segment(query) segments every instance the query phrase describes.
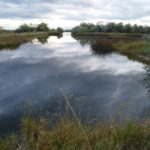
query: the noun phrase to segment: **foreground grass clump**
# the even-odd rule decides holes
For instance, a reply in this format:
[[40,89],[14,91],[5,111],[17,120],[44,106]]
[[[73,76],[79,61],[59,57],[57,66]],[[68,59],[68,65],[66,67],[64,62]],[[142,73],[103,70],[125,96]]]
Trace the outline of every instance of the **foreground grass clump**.
[[31,117],[24,117],[22,121],[22,125],[20,131],[16,134],[14,134],[3,139],[1,139],[0,146],[2,150],[55,150],[74,150],[79,149],[86,150],[90,149],[95,150],[150,150],[150,122],[148,121],[143,123],[133,122],[123,125],[118,125],[111,123],[106,125],[102,124],[98,124],[94,126],[82,125],[83,131],[81,127],[78,122],[71,119],[65,117],[58,121],[57,123],[50,127],[49,121],[42,117],[38,119],[34,119]]
[[31,33],[4,33],[0,34],[0,49],[7,48],[13,49],[18,47],[22,44],[28,42],[29,42],[35,38],[43,37],[44,36],[48,36],[49,33],[47,32],[35,32]]

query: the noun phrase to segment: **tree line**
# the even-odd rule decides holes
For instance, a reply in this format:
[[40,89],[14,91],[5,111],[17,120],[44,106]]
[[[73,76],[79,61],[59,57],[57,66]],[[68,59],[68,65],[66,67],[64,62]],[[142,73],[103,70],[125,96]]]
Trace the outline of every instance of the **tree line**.
[[117,23],[112,22],[110,23],[105,24],[99,23],[96,24],[96,25],[92,23],[81,23],[80,25],[73,28],[72,31],[73,34],[83,33],[90,32],[104,32],[125,33],[150,33],[150,27],[148,26],[144,26],[135,24],[133,25],[129,24]]
[[62,33],[63,31],[63,29],[59,27],[56,29],[50,29],[46,23],[41,23],[37,25],[29,24],[23,24],[18,27],[15,31],[16,32],[55,32]]

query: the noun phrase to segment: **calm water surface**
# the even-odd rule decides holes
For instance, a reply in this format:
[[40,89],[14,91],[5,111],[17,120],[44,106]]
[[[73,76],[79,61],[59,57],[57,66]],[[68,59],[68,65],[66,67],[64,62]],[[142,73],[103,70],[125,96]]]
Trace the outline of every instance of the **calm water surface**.
[[35,40],[31,43],[24,44],[15,50],[11,50],[7,49],[0,51],[0,135],[16,128],[20,118],[26,108],[31,107],[33,111],[39,110],[53,116],[61,110],[62,111],[64,100],[60,92],[60,87],[64,92],[64,93],[72,97],[72,104],[75,110],[78,110],[78,113],[87,120],[99,120],[108,121],[113,118],[120,122],[128,120],[141,120],[150,116],[150,66],[142,63],[130,60],[127,57],[115,52],[107,53],[99,53],[94,52],[93,47],[87,43],[80,42],[71,37],[70,33],[64,33],[63,38],[52,37],[48,37],[47,42]]

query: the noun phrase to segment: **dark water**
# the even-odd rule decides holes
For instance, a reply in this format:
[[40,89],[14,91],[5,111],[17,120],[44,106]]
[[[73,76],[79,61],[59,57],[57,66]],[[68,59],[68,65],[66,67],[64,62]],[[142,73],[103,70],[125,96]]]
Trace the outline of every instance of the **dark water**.
[[108,121],[113,118],[120,122],[128,120],[141,120],[150,116],[150,66],[137,61],[133,61],[127,57],[113,51],[113,48],[108,39],[102,39],[91,44],[92,38],[91,40],[77,39],[72,38],[69,33],[64,33],[63,38],[51,37],[44,39],[34,40],[33,42],[24,44],[15,50],[11,50],[7,49],[0,51],[0,133],[1,135],[18,127],[19,121],[21,116],[25,110],[31,107],[32,111],[40,111],[49,115],[56,115],[63,110],[64,99],[60,92],[60,87],[64,92],[64,93],[72,97],[72,105],[85,120],[97,120]]

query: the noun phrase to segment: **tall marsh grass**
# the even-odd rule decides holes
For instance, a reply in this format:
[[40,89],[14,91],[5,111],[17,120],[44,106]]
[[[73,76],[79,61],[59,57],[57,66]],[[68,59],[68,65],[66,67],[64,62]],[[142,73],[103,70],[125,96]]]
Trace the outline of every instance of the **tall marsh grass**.
[[22,119],[22,123],[21,124],[20,129],[17,133],[13,133],[12,135],[4,137],[0,141],[0,150],[150,150],[150,122],[149,120],[142,122],[130,122],[122,124],[118,124],[113,121],[109,123],[104,123],[100,122],[94,125],[90,125],[82,123],[77,116],[67,96],[66,96],[61,89],[61,92],[66,102],[66,112],[68,112],[52,124],[51,124],[49,120],[41,115],[38,117],[27,113]]
[[40,117],[37,119],[27,116],[22,119],[22,123],[20,131],[16,134],[13,134],[1,140],[0,145],[1,150],[58,150],[86,150],[90,149],[97,150],[150,150],[150,123],[149,121],[141,123],[136,122],[132,122],[122,125],[118,125],[114,123],[104,124],[100,123],[94,126],[82,125],[84,129],[86,135],[90,144],[90,147],[78,123],[74,119],[64,117],[60,119],[57,123],[52,126],[54,127],[49,128],[49,122],[45,117]]

